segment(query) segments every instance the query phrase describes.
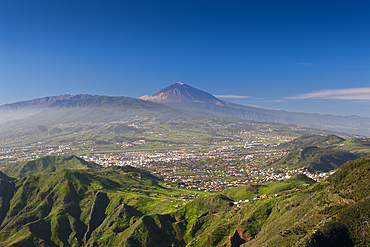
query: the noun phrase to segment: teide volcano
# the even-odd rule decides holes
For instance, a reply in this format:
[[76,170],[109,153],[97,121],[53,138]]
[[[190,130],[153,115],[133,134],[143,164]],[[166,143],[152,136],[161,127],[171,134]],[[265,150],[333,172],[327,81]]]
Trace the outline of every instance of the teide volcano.
[[208,93],[192,87],[180,81],[176,83],[169,86],[165,88],[153,95],[145,95],[140,97],[140,99],[157,103],[170,103],[189,102],[193,102],[212,103],[218,105],[227,105],[212,95]]
[[341,116],[325,115],[306,113],[289,112],[281,110],[272,110],[255,107],[236,104],[220,100],[210,94],[187,85],[180,81],[165,88],[153,95],[146,95],[139,98],[143,100],[163,104],[173,108],[188,112],[205,114],[224,117],[234,117],[246,120],[250,120],[264,122],[270,122],[287,124],[291,124],[308,127],[323,129],[340,132],[364,135],[370,135],[370,118],[354,116]]

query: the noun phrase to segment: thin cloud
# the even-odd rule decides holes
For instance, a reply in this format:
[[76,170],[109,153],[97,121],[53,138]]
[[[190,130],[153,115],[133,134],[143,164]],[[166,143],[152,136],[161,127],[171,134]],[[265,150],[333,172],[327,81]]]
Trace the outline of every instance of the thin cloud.
[[306,66],[312,66],[327,67],[345,67],[343,66],[350,67],[354,67],[352,66],[359,67],[363,67],[361,66],[355,65],[351,65],[335,64],[321,64],[305,63],[297,63],[297,65]]
[[248,96],[233,95],[214,95],[215,97],[220,98],[231,98],[242,99],[250,97]]
[[320,99],[331,99],[352,100],[370,100],[370,88],[352,88],[348,89],[343,89],[323,90],[309,93],[291,97],[287,97],[284,99],[309,99],[313,98]]

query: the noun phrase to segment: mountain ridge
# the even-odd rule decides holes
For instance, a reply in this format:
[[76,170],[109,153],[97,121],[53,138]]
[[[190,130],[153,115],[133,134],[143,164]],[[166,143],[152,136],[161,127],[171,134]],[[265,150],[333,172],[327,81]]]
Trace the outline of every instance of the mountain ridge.
[[[370,118],[354,116],[340,116],[325,114],[290,112],[282,110],[273,110],[256,107],[237,104],[220,100],[208,93],[191,87],[182,82],[178,82],[167,87],[152,95],[147,95],[139,97],[140,99],[157,103],[163,104],[170,107],[187,112],[195,112],[205,114],[209,114],[221,117],[235,117],[245,120],[249,120],[261,122],[270,122],[288,124],[292,124],[302,126],[329,130],[348,133],[364,135],[370,135]],[[199,94],[204,95],[208,97],[198,97]],[[188,95],[193,92],[196,95]]]
[[43,119],[45,122],[54,124],[63,123],[70,121],[78,122],[83,121],[103,121],[102,116],[107,116],[106,121],[115,121],[130,116],[137,115],[158,116],[162,115],[170,118],[182,116],[194,116],[229,117],[260,122],[266,122],[288,124],[321,129],[352,134],[370,136],[370,118],[354,116],[346,116],[324,115],[313,113],[308,113],[290,112],[282,110],[272,110],[250,106],[236,104],[220,100],[208,93],[190,86],[182,82],[178,82],[167,87],[152,95],[145,95],[136,99],[128,97],[119,97],[92,95],[85,94],[71,95],[67,94],[58,96],[40,98],[32,100],[13,103],[0,106],[0,124],[10,127],[21,127],[26,124],[31,123],[35,125],[45,125],[39,122]]
[[62,169],[91,169],[100,170],[101,166],[90,161],[86,161],[74,155],[67,155],[63,156],[46,156],[35,160],[22,162],[11,164],[5,167],[2,171],[5,174],[10,177],[13,177],[18,179],[24,177],[32,176],[40,174],[47,174]]
[[[114,97],[109,96],[89,95],[85,97],[61,101],[55,101],[48,103],[37,104],[29,106],[30,102],[25,105],[14,103],[15,109],[8,112],[1,112],[1,105],[0,108],[0,129],[19,128],[41,125],[50,125],[63,123],[80,122],[100,122],[115,121],[137,115],[172,117],[187,114],[166,106],[129,97],[118,96]],[[34,101],[44,102],[42,98]]]
[[16,110],[24,107],[41,106],[45,106],[54,107],[65,102],[88,98],[92,97],[92,95],[86,94],[80,94],[74,95],[68,94],[64,94],[62,95],[45,97],[39,98],[23,101],[6,104],[0,106],[0,113],[4,113],[12,110]]

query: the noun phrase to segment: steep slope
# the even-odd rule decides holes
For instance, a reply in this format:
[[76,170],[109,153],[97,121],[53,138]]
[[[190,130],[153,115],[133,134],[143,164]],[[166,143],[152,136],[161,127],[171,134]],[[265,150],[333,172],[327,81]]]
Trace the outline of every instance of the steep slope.
[[323,212],[328,212],[335,215],[328,221],[327,221],[315,231],[308,235],[304,240],[302,246],[308,247],[321,246],[370,246],[370,240],[369,236],[370,232],[370,228],[368,223],[370,216],[370,156],[369,155],[356,160],[347,162],[332,176],[328,180],[330,183],[330,190],[334,193],[338,193],[341,197],[350,202],[348,206],[338,205],[330,205],[326,206]]
[[[11,183],[0,181],[0,238],[1,246],[39,246],[43,244],[50,246],[95,246],[94,242],[99,239],[102,234],[106,232],[104,240],[115,240],[124,241],[124,237],[117,240],[116,236],[138,220],[142,221],[143,213],[130,206],[138,204],[137,208],[140,208],[143,201],[149,199],[145,190],[166,190],[156,184],[158,179],[147,172],[131,167],[115,167],[99,172],[87,172],[83,170],[62,169],[46,175],[26,177]],[[140,178],[134,178],[138,173]],[[117,246],[112,244],[107,246]]]
[[5,181],[9,182],[15,180],[15,179],[8,176],[2,172],[0,170],[0,181]]
[[331,187],[334,192],[340,194],[343,198],[353,199],[357,201],[370,196],[370,186],[369,188],[370,180],[370,154],[361,158],[354,160],[350,161],[345,164],[331,177],[327,180],[331,183]]
[[93,162],[84,160],[74,155],[69,155],[67,156],[48,156],[34,160],[11,164],[6,167],[2,170],[5,174],[11,177],[18,178],[26,177],[30,176],[47,174],[62,169],[94,169],[99,170],[103,168]]
[[[370,244],[368,236],[369,232],[369,227],[366,221],[370,218],[369,179],[369,155],[360,159],[348,162],[340,168],[333,176],[328,179],[330,183],[322,183],[311,186],[297,192],[283,193],[277,200],[271,199],[259,200],[259,203],[248,204],[239,211],[242,215],[239,232],[244,233],[247,240],[242,246],[302,246],[306,247],[321,246],[367,246]],[[256,217],[251,217],[259,207],[263,208]],[[262,220],[262,224],[257,232],[252,231]]]

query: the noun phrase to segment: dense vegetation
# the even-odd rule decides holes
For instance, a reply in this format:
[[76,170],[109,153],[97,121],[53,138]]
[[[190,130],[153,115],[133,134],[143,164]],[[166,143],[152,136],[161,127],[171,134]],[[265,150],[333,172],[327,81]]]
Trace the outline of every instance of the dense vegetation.
[[92,162],[84,160],[74,155],[70,155],[66,156],[48,156],[34,160],[17,163],[8,166],[1,171],[10,177],[19,178],[26,177],[35,175],[51,173],[57,170],[66,168],[71,169],[101,169],[100,166]]
[[[111,167],[103,170],[69,169],[60,169],[46,175],[39,175],[21,178],[15,181],[0,181],[0,241],[3,246],[195,246],[363,246],[369,245],[370,195],[369,185],[370,173],[370,155],[342,165],[337,172],[324,183],[316,183],[302,174],[298,174],[290,179],[266,184],[254,184],[244,187],[236,187],[219,194],[204,196],[184,203],[177,195],[183,192],[179,189],[162,187],[159,179],[147,172],[133,167]],[[250,199],[237,204],[233,201]],[[253,200],[256,195],[261,198]]]

